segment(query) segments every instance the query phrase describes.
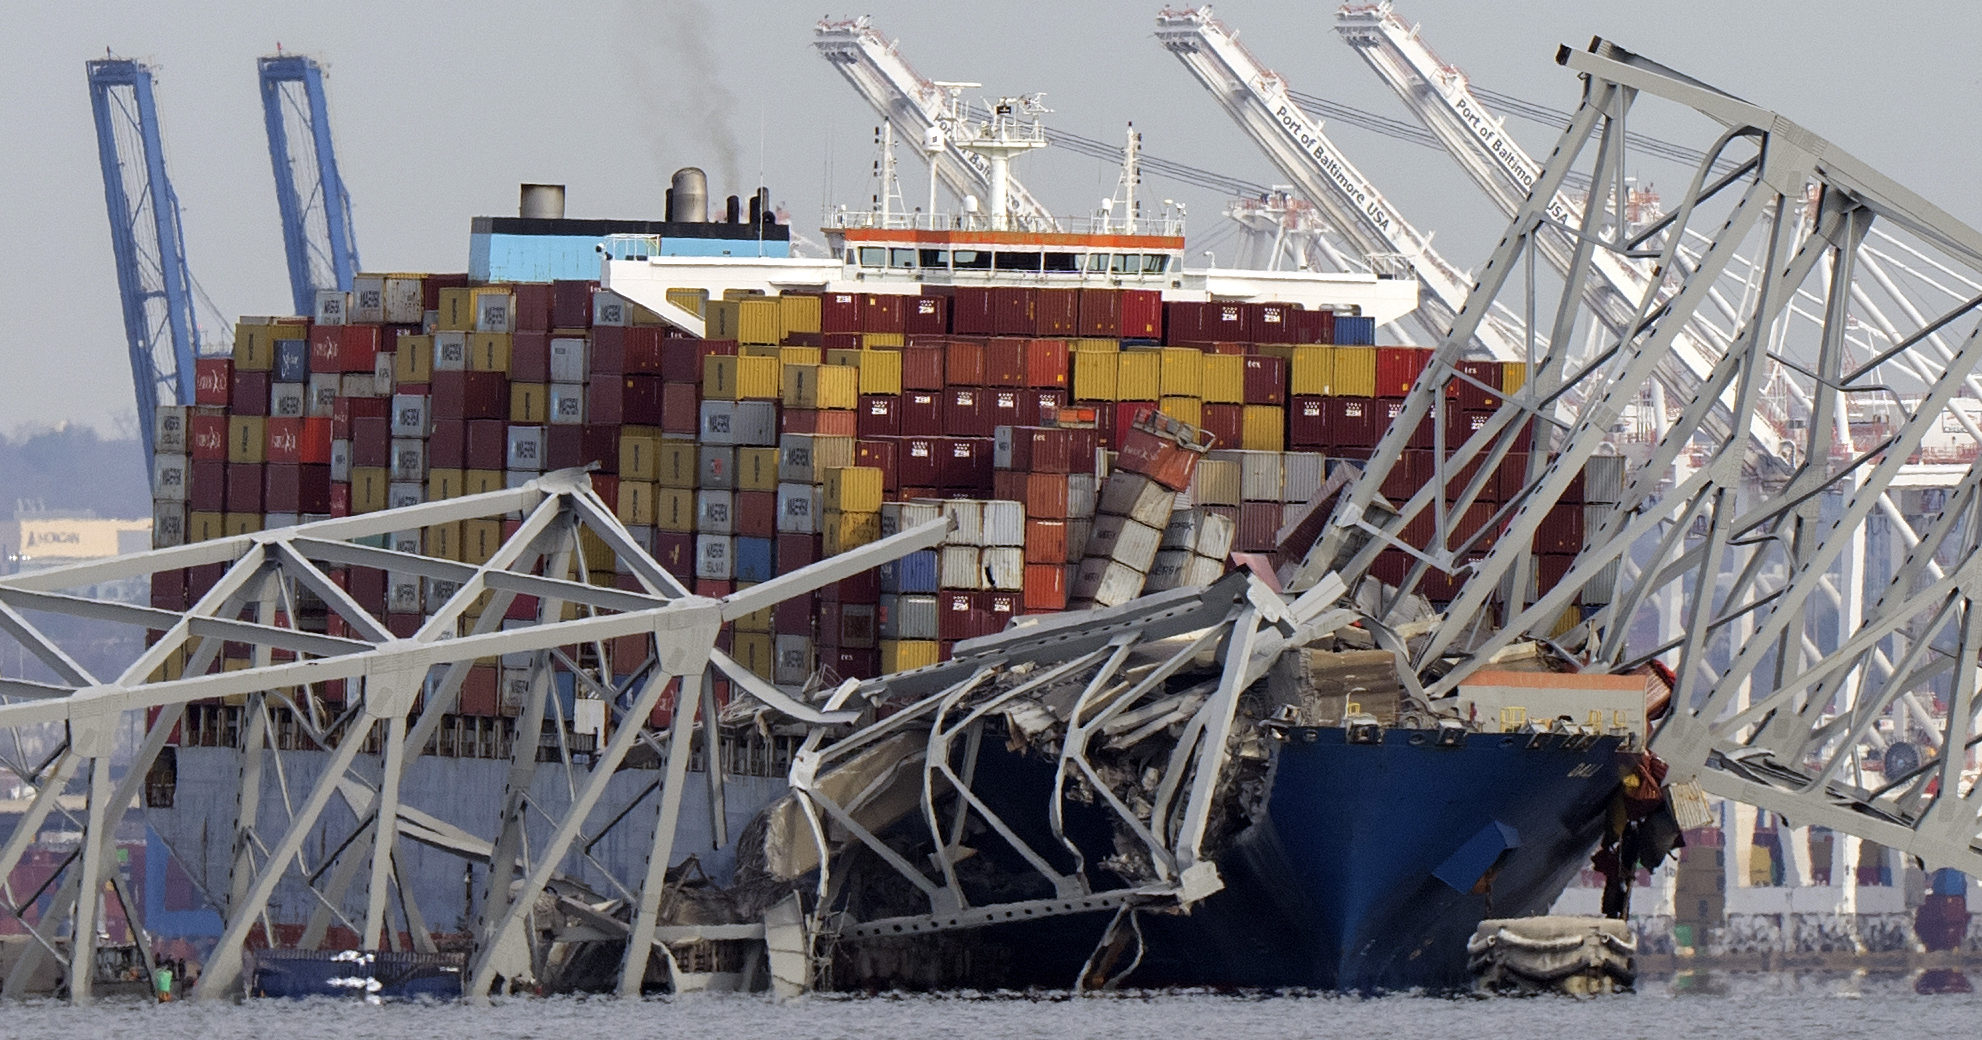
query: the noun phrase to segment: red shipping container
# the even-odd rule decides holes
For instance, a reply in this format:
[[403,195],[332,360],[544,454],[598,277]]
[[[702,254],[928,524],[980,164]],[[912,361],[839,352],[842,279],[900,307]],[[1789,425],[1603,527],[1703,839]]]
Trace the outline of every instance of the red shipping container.
[[465,457],[466,468],[484,470],[500,470],[506,468],[507,454],[507,425],[501,420],[477,420],[466,423],[465,444]]
[[340,355],[342,339],[341,332],[342,326],[328,325],[311,325],[306,333],[308,353],[308,372],[315,374],[337,373],[343,371]]
[[1029,564],[1041,563],[1064,565],[1068,554],[1066,523],[1064,519],[1034,519],[1029,516],[1026,522],[1024,553],[1025,562]]
[[924,296],[907,297],[903,305],[902,331],[911,334],[944,334],[949,331],[948,300],[942,296]]
[[592,329],[588,361],[588,369],[590,377],[617,376],[624,371],[627,340],[633,328],[617,326],[597,326]]
[[1376,353],[1376,396],[1380,398],[1400,398],[1406,396],[1429,360],[1430,351],[1409,347],[1378,347]]
[[266,371],[237,371],[233,374],[230,399],[227,406],[232,415],[245,416],[264,416],[269,415],[271,382],[271,373]]
[[692,576],[694,568],[695,538],[693,534],[670,532],[657,532],[654,541],[654,557],[661,566],[679,579]]
[[1246,403],[1279,405],[1285,402],[1288,381],[1286,360],[1280,357],[1267,355],[1246,355],[1243,364],[1243,396]]
[[796,533],[780,533],[776,535],[775,555],[777,567],[782,574],[817,562],[821,554],[821,536]]
[[1369,449],[1375,447],[1387,421],[1387,413],[1378,400],[1352,397],[1322,397],[1324,444],[1330,448],[1356,448]]
[[897,436],[900,432],[899,395],[864,395],[859,398],[858,415],[856,425],[856,434],[861,437]]
[[338,361],[340,366],[337,370],[345,373],[370,374],[375,370],[376,356],[381,349],[382,327],[378,325],[364,324],[349,324],[341,327],[339,334]]
[[700,425],[698,384],[666,381],[661,387],[661,427],[665,433],[693,436],[699,432]]
[[188,418],[188,442],[190,456],[197,461],[225,461],[227,457],[228,441],[228,418],[223,414],[201,414],[197,412]]
[[1124,431],[1116,464],[1119,468],[1145,475],[1166,487],[1180,491],[1188,487],[1194,468],[1206,445],[1202,430],[1184,426],[1185,440],[1143,428],[1154,423],[1160,413],[1146,405],[1136,413],[1133,424]]
[[[351,452],[350,465],[357,467],[378,467],[390,465],[390,420],[369,418],[354,419],[352,434],[350,438]],[[297,461],[328,462],[329,431],[325,428],[323,444],[324,455],[320,458],[301,458]],[[322,422],[322,420],[306,420],[306,422]]]
[[[262,504],[268,513],[300,513],[305,511],[302,504],[302,466],[293,464],[270,464],[264,467],[264,491]],[[325,487],[325,507],[319,511],[327,511],[327,487]]]
[[[984,343],[982,377],[975,385],[1015,387],[1025,383],[1025,360],[1026,340],[1010,337],[995,337]],[[952,380],[952,384],[959,384],[960,380]]]
[[466,469],[466,422],[451,420],[435,424],[427,440],[426,461],[430,469]]
[[1022,594],[1018,592],[994,590],[980,593],[983,630],[981,634],[990,635],[1004,631],[1012,619],[1024,613],[1022,606]]
[[1495,502],[1506,503],[1518,500],[1529,484],[1528,474],[1529,454],[1509,452],[1502,460],[1496,472],[1494,484]]
[[735,491],[734,496],[734,519],[736,534],[744,536],[762,538],[772,538],[776,536],[777,496],[774,491]]
[[901,349],[902,386],[904,390],[939,390],[945,387],[947,346],[940,343],[936,345],[912,345]]
[[1559,503],[1549,509],[1537,527],[1532,549],[1538,553],[1553,553],[1574,554],[1582,551],[1584,536],[1584,510],[1581,504]]
[[892,294],[867,293],[862,295],[861,324],[859,331],[866,333],[900,333],[904,331],[904,297]]
[[1038,336],[1059,337],[1080,335],[1080,318],[1079,289],[1042,288],[1034,290],[1034,331]]
[[1242,502],[1239,508],[1237,531],[1234,543],[1234,550],[1250,552],[1273,552],[1277,547],[1277,534],[1282,518],[1282,505],[1276,502]]
[[1027,563],[1024,568],[1024,605],[1027,612],[1045,612],[1065,609],[1067,602],[1066,566],[1059,564]]
[[227,465],[224,450],[218,459],[192,461],[190,468],[191,483],[188,495],[188,504],[193,511],[221,512],[226,509]]
[[1120,294],[1120,337],[1126,340],[1139,340],[1160,341],[1164,335],[1165,310],[1160,290],[1122,290]]
[[590,327],[593,314],[593,293],[597,290],[598,282],[579,280],[558,280],[553,283],[553,298],[551,320],[551,327],[557,329],[578,329]]
[[811,433],[819,435],[852,437],[858,434],[859,412],[852,410],[816,410],[809,416],[808,429],[794,429],[787,426],[787,432],[804,433]]
[[[699,359],[705,340],[667,338],[660,327],[629,327],[623,331],[621,351],[616,364],[611,365],[614,374],[629,374],[638,373],[699,379],[701,372]],[[592,376],[601,375],[604,371],[596,364],[592,366]]]
[[986,361],[987,341],[979,339],[951,338],[944,345],[944,385],[952,387],[961,386],[981,386],[986,384]]
[[231,358],[217,357],[213,358],[200,358],[196,360],[195,385],[195,404],[203,406],[227,406],[230,402],[233,379],[233,367]]
[[[1162,304],[1164,319],[1163,341],[1170,344],[1184,344],[1209,341],[1205,330],[1205,313],[1211,304],[1189,301],[1172,301]],[[1125,312],[1133,306],[1130,300],[1124,299]],[[1129,338],[1125,331],[1124,338]]]
[[[576,425],[550,425],[545,428],[545,461],[547,469],[560,469],[582,465],[585,444],[584,427]],[[430,439],[429,446],[430,466],[431,462],[432,447]]]
[[898,452],[899,482],[904,487],[937,487],[943,485],[943,463],[939,459],[939,443],[947,438],[911,436],[902,438]]
[[842,350],[855,350],[862,349],[864,345],[863,334],[856,333],[826,333],[821,336],[821,346],[823,351]]
[[952,490],[976,493],[990,490],[994,447],[990,438],[953,436],[939,439],[937,464],[942,478],[939,485]]
[[1535,575],[1536,593],[1539,595],[1548,593],[1561,583],[1575,562],[1576,556],[1572,554],[1540,554],[1535,557],[1536,568]]
[[555,292],[554,285],[548,282],[514,283],[512,290],[514,298],[513,329],[518,332],[547,330],[551,327]]
[[1037,290],[1029,287],[998,286],[991,288],[992,330],[993,334],[1030,336],[1037,333]]
[[513,335],[508,372],[509,377],[514,381],[540,383],[549,381],[549,334],[545,332],[520,332]]
[[1022,421],[1021,399],[1025,396],[1025,391],[1007,388],[991,388],[981,392],[983,415],[983,433],[993,434],[998,426],[1018,426]]
[[1071,361],[1069,345],[1062,339],[1033,339],[1025,341],[1022,381],[1023,386],[1042,389],[1064,389],[1068,386]]
[[1491,411],[1497,409],[1502,401],[1499,392],[1502,376],[1502,366],[1497,361],[1463,360],[1455,364],[1458,374],[1447,381],[1446,394],[1448,400],[1464,410]]
[[500,372],[437,371],[432,375],[431,398],[434,419],[505,419],[509,411],[507,378]]
[[[619,426],[587,424],[582,427],[582,453],[587,464],[596,463],[607,474],[616,474],[621,439]],[[610,480],[610,487],[600,492],[602,498],[609,502],[617,502],[617,479],[605,477],[594,477],[595,484],[602,480]]]
[[978,596],[974,592],[954,590],[942,590],[938,596],[938,635],[941,640],[958,641],[972,638],[981,634],[985,622]]
[[950,298],[950,317],[951,331],[960,335],[988,335],[998,331],[994,318],[993,291],[989,287],[958,286]]
[[1290,305],[1274,303],[1253,304],[1251,317],[1251,342],[1281,344],[1298,342],[1296,326],[1291,316],[1295,308]]
[[[1085,467],[1076,467],[1074,447],[1078,438],[1077,431],[1047,427],[1027,427],[1014,431],[1014,454],[1023,454],[1026,464],[1022,468],[1038,473],[1053,474],[1066,474]],[[1021,437],[1024,441],[1022,450],[1019,442]]]
[[1122,334],[1122,291],[1112,289],[1085,288],[1079,291],[1077,336],[1093,338],[1120,338]]
[[896,468],[896,456],[903,443],[893,438],[869,438],[863,435],[854,445],[854,466],[870,466],[880,470],[880,489],[891,496],[902,483],[900,479],[900,469]]
[[1024,503],[1026,478],[1030,475],[1022,471],[1006,469],[994,469],[991,498]]
[[1041,425],[1051,415],[1066,407],[1069,393],[1065,390],[1028,389],[1021,393],[1019,401],[1019,421],[1026,425]]
[[499,674],[495,667],[477,665],[469,669],[459,688],[456,714],[468,717],[496,717],[500,715]]
[[150,582],[150,605],[156,608],[183,612],[189,605],[186,576],[184,569],[173,569],[154,573]]
[[1206,305],[1202,314],[1201,339],[1208,342],[1225,341],[1254,342],[1251,304],[1211,302]]
[[1334,312],[1330,310],[1310,310],[1296,309],[1293,314],[1296,331],[1296,343],[1305,344],[1331,344],[1334,338]]
[[260,514],[264,512],[264,467],[259,464],[228,463],[226,471],[225,507],[227,512]]
[[1207,403],[1201,406],[1201,425],[1204,431],[1213,437],[1213,447],[1217,449],[1234,449],[1242,446],[1244,405]]
[[981,388],[972,386],[959,386],[951,388],[944,396],[944,405],[942,430],[956,436],[985,436],[991,432],[986,405],[987,391]]
[[273,464],[295,464],[299,462],[298,447],[300,438],[301,418],[271,418],[264,425],[264,461]]
[[822,296],[821,319],[821,332],[826,333],[857,333],[862,331],[863,311],[863,301],[860,294],[850,293],[827,293]]
[[1445,411],[1445,445],[1448,451],[1458,448],[1490,422],[1494,411],[1467,411],[1448,406]]
[[1025,505],[1027,517],[1045,520],[1059,520],[1068,518],[1069,506],[1069,478],[1066,474],[1033,472],[1024,474],[1024,490],[1021,500]]

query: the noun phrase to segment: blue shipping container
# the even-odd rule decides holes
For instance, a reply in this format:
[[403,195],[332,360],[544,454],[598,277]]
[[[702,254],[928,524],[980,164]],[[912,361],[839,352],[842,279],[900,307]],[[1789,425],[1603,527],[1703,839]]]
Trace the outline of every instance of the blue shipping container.
[[879,566],[878,578],[883,592],[901,594],[934,594],[938,589],[938,553],[934,550],[920,550]]
[[274,344],[274,382],[303,383],[307,379],[309,354],[306,340],[277,340]]
[[1334,331],[1334,342],[1338,345],[1375,345],[1375,318],[1368,316],[1346,316],[1338,315],[1335,320]]
[[774,540],[767,538],[739,536],[734,539],[733,575],[735,580],[746,582],[760,582],[770,580],[776,573],[774,562]]

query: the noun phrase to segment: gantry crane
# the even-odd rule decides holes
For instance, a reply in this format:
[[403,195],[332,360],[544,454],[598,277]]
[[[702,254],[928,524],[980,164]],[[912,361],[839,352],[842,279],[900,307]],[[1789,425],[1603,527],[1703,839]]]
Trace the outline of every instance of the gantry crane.
[[[1474,282],[1472,277],[1434,251],[1429,236],[1415,229],[1365,174],[1357,169],[1308,114],[1289,97],[1284,79],[1260,64],[1206,6],[1187,10],[1164,9],[1158,16],[1156,37],[1191,71],[1280,170],[1315,204],[1356,251],[1372,256],[1399,255],[1406,259],[1424,288],[1416,318],[1436,342],[1450,329]],[[1474,334],[1478,350],[1495,359],[1513,361],[1527,359],[1535,351],[1519,331],[1496,316],[1480,324]]]
[[[986,157],[958,146],[956,136],[967,115],[960,91],[977,84],[931,82],[917,74],[891,43],[863,17],[842,21],[821,21],[815,28],[814,46],[906,140],[922,143],[922,152],[945,187],[961,200],[967,197],[989,199],[993,192],[993,167]],[[1003,186],[1010,218],[1021,226],[1043,230],[1057,229],[1053,216],[1018,180],[1007,175]]]
[[130,362],[135,387],[138,427],[148,461],[153,451],[155,414],[159,405],[191,402],[194,394],[195,359],[199,349],[199,333],[194,312],[194,288],[187,266],[178,203],[166,173],[150,67],[133,60],[108,57],[86,63]]
[[350,290],[359,264],[348,195],[338,170],[330,130],[321,66],[313,58],[279,53],[258,59],[259,81],[295,313],[312,314],[318,289]]

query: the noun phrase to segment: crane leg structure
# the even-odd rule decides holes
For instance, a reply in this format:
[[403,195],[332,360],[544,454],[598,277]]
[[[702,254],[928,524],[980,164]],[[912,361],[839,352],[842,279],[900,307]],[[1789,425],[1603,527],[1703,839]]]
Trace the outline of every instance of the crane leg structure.
[[331,136],[322,68],[313,58],[279,54],[258,59],[259,81],[295,313],[312,315],[318,290],[350,290],[360,265],[351,219],[350,198],[340,177]]

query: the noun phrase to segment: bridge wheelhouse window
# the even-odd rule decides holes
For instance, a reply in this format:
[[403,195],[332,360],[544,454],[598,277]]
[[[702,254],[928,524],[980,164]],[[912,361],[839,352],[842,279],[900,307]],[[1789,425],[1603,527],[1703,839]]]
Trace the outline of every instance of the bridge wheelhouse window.
[[890,252],[889,266],[894,269],[914,269],[917,265],[916,249],[911,248],[892,248]]
[[884,247],[872,246],[859,247],[859,266],[876,268],[885,267],[887,251]]
[[1044,271],[1051,273],[1078,273],[1080,269],[1080,254],[1061,252],[1048,252],[1043,255],[1043,263]]
[[952,268],[958,269],[987,270],[991,268],[992,254],[988,251],[979,250],[957,249],[952,252]]
[[920,266],[926,268],[941,269],[948,268],[950,263],[949,251],[941,249],[922,249],[919,256]]
[[1111,273],[1118,275],[1135,275],[1141,273],[1143,262],[1143,254],[1112,254]]
[[1001,252],[993,253],[993,268],[1000,270],[1029,271],[1041,271],[1042,254],[1022,252]]

